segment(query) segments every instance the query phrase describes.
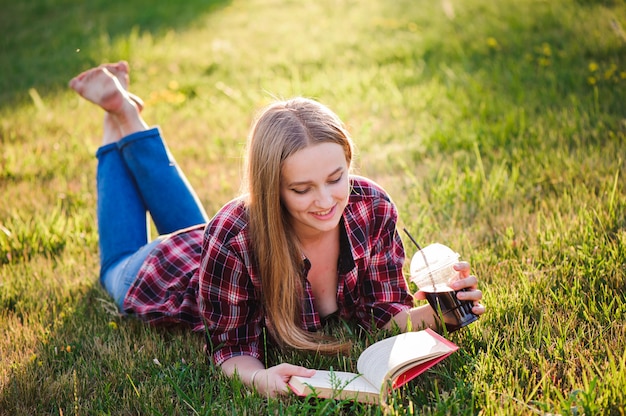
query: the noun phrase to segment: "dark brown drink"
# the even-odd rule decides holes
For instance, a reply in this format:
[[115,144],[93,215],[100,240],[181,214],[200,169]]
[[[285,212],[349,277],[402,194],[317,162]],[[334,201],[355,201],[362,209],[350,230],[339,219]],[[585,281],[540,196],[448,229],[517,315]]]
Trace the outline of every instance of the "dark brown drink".
[[457,293],[446,285],[438,285],[430,290],[422,289],[429,303],[446,326],[447,332],[453,332],[477,320],[479,317],[472,312],[473,301],[462,301],[457,298]]

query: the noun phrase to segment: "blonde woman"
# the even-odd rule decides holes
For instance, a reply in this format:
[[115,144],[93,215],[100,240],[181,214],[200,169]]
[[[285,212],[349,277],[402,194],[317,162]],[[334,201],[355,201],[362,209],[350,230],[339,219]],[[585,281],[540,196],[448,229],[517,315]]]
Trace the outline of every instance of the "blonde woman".
[[[180,324],[208,334],[208,351],[227,376],[238,375],[246,384],[271,397],[285,392],[291,375],[312,376],[314,370],[286,363],[267,368],[263,364],[266,345],[334,354],[347,351],[349,344],[320,334],[327,322],[340,319],[368,329],[414,326],[436,326],[435,313],[429,305],[414,307],[415,298],[423,299],[422,293],[410,294],[402,272],[405,253],[396,228],[397,210],[383,188],[367,178],[351,175],[352,142],[341,121],[330,109],[315,101],[303,98],[274,102],[260,113],[249,135],[246,164],[246,193],[226,204],[210,221],[163,141],[158,128],[149,128],[140,115],[141,100],[128,92],[128,64],[121,62],[98,66],[70,80],[70,87],[105,110],[103,145],[98,151],[98,220],[101,262],[100,281],[123,311],[153,324]],[[470,274],[468,263],[458,263],[459,279],[452,285],[462,299],[474,302],[473,312],[478,315],[484,313],[476,277]],[[161,236],[149,242],[145,214],[150,213]],[[269,333],[269,345],[263,336]]]

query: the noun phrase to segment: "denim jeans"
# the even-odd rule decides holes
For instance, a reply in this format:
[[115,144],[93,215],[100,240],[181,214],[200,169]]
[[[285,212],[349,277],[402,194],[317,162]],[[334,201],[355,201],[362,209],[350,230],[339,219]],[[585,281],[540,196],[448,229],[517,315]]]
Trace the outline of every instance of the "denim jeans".
[[158,243],[159,239],[150,242],[150,229],[147,214],[151,217],[160,235],[168,234],[187,227],[207,222],[208,218],[198,198],[182,172],[178,167],[162,139],[158,127],[126,136],[119,141],[100,147],[96,154],[98,160],[97,177],[97,214],[100,255],[100,282],[121,310],[126,293],[134,281],[144,260]]

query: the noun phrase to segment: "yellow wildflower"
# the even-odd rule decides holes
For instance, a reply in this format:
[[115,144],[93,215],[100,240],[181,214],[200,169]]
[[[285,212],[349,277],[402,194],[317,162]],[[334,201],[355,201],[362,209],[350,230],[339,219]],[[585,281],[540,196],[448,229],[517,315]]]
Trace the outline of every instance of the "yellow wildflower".
[[592,76],[589,76],[587,80],[590,85],[595,85],[596,83],[596,78]]
[[494,49],[499,49],[499,44],[497,40],[493,37],[488,37],[486,41],[487,44],[489,48]]
[[116,322],[112,321],[111,320],[108,324],[109,328],[114,329],[112,330],[117,330],[118,328],[118,326]]
[[612,77],[617,69],[617,67],[615,64],[611,64],[611,65],[604,73],[604,79],[608,80],[608,79],[612,78]]
[[68,344],[65,348],[65,349],[67,353],[71,353],[72,349],[73,348],[69,345]]
[[547,57],[552,55],[552,53],[550,45],[548,43],[544,42],[542,45],[542,51],[543,55]]
[[598,64],[594,62],[590,62],[588,68],[590,72],[594,72],[598,70],[599,68]]

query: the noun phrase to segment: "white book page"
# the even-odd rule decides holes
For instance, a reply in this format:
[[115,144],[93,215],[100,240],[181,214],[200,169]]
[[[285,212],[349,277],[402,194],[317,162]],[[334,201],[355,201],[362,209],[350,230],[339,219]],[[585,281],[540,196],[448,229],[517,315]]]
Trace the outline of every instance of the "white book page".
[[361,375],[349,372],[332,371],[320,370],[316,370],[316,373],[311,377],[291,376],[303,384],[308,385],[314,389],[323,389],[333,388],[339,391],[343,390],[347,391],[366,392],[378,394],[381,392]]
[[440,342],[425,331],[405,333],[379,341],[366,349],[359,358],[357,364],[358,371],[366,377],[370,383],[380,390],[389,378],[395,378],[397,369],[408,367],[412,364],[423,362],[450,351],[450,347]]

